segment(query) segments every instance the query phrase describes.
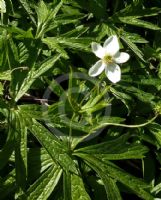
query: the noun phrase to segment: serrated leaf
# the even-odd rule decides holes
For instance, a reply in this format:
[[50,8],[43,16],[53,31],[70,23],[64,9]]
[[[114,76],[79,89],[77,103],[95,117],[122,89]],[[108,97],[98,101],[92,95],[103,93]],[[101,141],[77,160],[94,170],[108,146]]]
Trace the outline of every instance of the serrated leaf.
[[97,40],[99,41],[106,36],[106,37],[112,35],[116,35],[117,33],[117,29],[114,25],[114,24],[109,21],[108,20],[105,24],[105,22],[95,27],[95,30],[94,30],[97,34]]
[[153,86],[157,88],[157,90],[161,90],[161,80],[157,78],[146,78],[142,76],[138,76],[138,78],[141,80],[137,81],[133,81],[136,82],[138,84],[148,86]]
[[120,99],[120,101],[122,101],[126,107],[128,111],[128,114],[131,112],[130,105],[131,102],[133,102],[133,100],[131,96],[122,92],[121,92],[117,90],[113,87],[110,87],[110,90],[114,96],[118,99]]
[[50,58],[43,62],[39,68],[38,69],[32,68],[29,72],[27,76],[24,80],[19,90],[17,91],[13,91],[16,93],[15,96],[15,101],[18,101],[27,91],[33,83],[35,80],[36,79],[42,75],[44,73],[51,68],[60,57],[60,55],[56,55],[55,57]]
[[154,30],[160,30],[161,28],[156,25],[149,22],[138,19],[134,19],[133,17],[119,17],[120,21],[124,23],[140,27],[149,29]]
[[98,171],[106,175],[112,176],[110,177],[124,184],[137,194],[140,197],[146,200],[146,199],[153,200],[154,198],[152,195],[145,190],[143,189],[149,187],[149,185],[144,182],[144,181],[129,174],[125,172],[115,165],[110,162],[103,162],[100,160],[95,158],[94,156],[86,154],[80,154],[76,156],[79,156],[84,159],[87,164],[97,172]]
[[45,37],[45,42],[49,44],[53,43],[51,42],[53,41],[60,45],[63,45],[63,47],[71,48],[72,49],[83,50],[89,52],[92,50],[89,47],[89,46],[92,41],[90,38],[79,38],[71,37],[73,38],[57,37],[47,37],[46,39]]
[[107,196],[108,199],[111,200],[117,200],[115,199],[119,200],[123,200],[122,199],[119,189],[116,184],[116,181],[111,178],[107,176],[104,176],[104,174],[99,174],[102,179],[106,190]]
[[49,9],[45,3],[41,0],[37,8],[36,7],[36,11],[38,16],[38,23],[36,35],[36,38],[41,38],[45,32],[48,32],[46,31],[50,30],[50,25],[55,18],[58,12],[63,4],[63,1],[62,0],[56,5],[54,9]]
[[144,102],[152,103],[152,102],[155,98],[155,96],[149,92],[144,92],[144,91],[133,86],[127,86],[127,87],[122,85],[121,88],[127,93],[131,94],[132,97],[134,95],[135,96],[140,100]]
[[70,37],[68,38],[75,37],[80,37],[84,34],[89,30],[89,28],[84,26],[85,25],[80,25],[76,27],[75,28],[75,29],[69,31],[62,34],[61,33],[61,37]]
[[129,137],[129,135],[124,135],[114,140],[108,141],[109,142],[104,142],[99,144],[93,145],[75,150],[76,154],[78,152],[82,152],[92,154],[96,157],[99,158],[104,161],[107,160],[113,160],[132,159],[140,159],[144,157],[144,154],[148,152],[148,148],[145,146],[138,144],[130,144],[126,141]]
[[130,148],[130,144],[129,147],[123,149],[122,152],[118,152],[118,153],[113,152],[112,154],[101,154],[101,153],[96,155],[94,154],[95,156],[103,161],[110,160],[116,160],[133,159],[141,159],[145,157],[145,155],[148,151],[149,150],[145,147],[140,145],[131,145],[131,146]]
[[80,176],[72,174],[71,177],[71,189],[72,193],[71,191],[72,196],[72,200],[77,200],[75,199],[80,200],[89,200],[91,199],[85,189],[82,178]]
[[157,194],[161,191],[161,183],[158,184],[154,187],[153,188],[151,191],[152,193]]
[[33,11],[31,9],[29,4],[27,0],[19,0],[19,1],[25,10],[26,12],[29,16],[35,25],[35,23],[36,23],[34,18],[33,15]]
[[36,11],[38,18],[38,26],[39,26],[44,23],[48,16],[48,13],[49,11],[46,4],[45,5],[44,1],[41,0],[38,5],[36,9]]
[[138,34],[134,33],[130,33],[130,32],[123,31],[122,34],[124,36],[128,38],[131,42],[136,43],[147,43],[149,42]]
[[65,94],[65,92],[62,86],[54,79],[53,78],[51,82],[50,80],[46,78],[47,79],[45,79],[49,86],[49,89],[53,91],[52,92],[56,94],[56,95],[60,97],[64,92]]
[[29,39],[33,39],[34,38],[32,34],[32,29],[30,28],[27,30],[26,31],[16,26],[12,26],[10,27],[6,27],[6,30],[16,38],[19,39],[25,39],[23,38]]
[[40,176],[40,174],[44,172],[46,169],[50,167],[50,166],[55,164],[50,156],[47,151],[43,148],[30,148],[28,151],[28,181],[30,181],[34,180]]
[[15,125],[14,127],[16,131],[15,132],[15,158],[16,176],[16,181],[19,188],[17,194],[16,192],[16,197],[17,197],[23,194],[24,190],[25,191],[27,179],[27,146],[27,126],[26,128],[25,123],[23,119],[23,118],[20,113],[16,112],[15,113],[15,117],[16,117],[15,121]]
[[22,63],[26,61],[28,59],[29,55],[28,50],[25,45],[25,44],[21,42],[21,44],[20,42],[18,46],[19,56],[19,62]]
[[161,12],[159,8],[155,7],[148,8],[144,8],[143,5],[142,0],[140,1],[135,1],[130,4],[123,9],[118,11],[119,12],[113,13],[115,14],[111,17],[120,16],[130,16],[134,18],[139,18],[153,16],[159,15],[157,14]]
[[55,41],[57,40],[52,39],[54,40],[50,40],[47,38],[45,38],[41,41],[43,41],[43,43],[47,44],[50,50],[51,49],[56,51],[56,52],[61,54],[62,56],[63,57],[67,59],[69,58],[67,52]]
[[68,154],[68,150],[66,146],[58,140],[55,136],[39,123],[36,120],[32,119],[31,119],[26,116],[24,116],[28,118],[27,120],[26,118],[26,124],[31,132],[37,139],[41,144],[47,151],[51,157],[54,161],[54,162],[59,163],[62,168],[68,171],[72,171],[72,172],[77,174],[77,170],[74,162]]
[[122,200],[122,199],[119,189],[116,184],[116,180],[113,179],[107,175],[106,175],[96,168],[95,169],[95,170],[98,174],[99,176],[102,180],[106,191],[107,197],[110,200]]
[[[29,117],[40,120],[44,119],[43,113],[44,109],[43,106],[35,104],[26,104],[24,105],[20,105],[19,108],[20,109],[22,113],[27,114]],[[31,98],[35,98],[33,97],[31,96]]]
[[145,62],[145,60],[144,60],[142,51],[132,42],[131,41],[130,39],[125,36],[121,36],[121,38],[129,47],[141,60]]
[[157,141],[160,147],[161,147],[161,125],[157,123],[152,123],[149,125],[148,126],[149,131],[153,134],[153,135]]
[[[26,194],[27,198],[27,199],[32,200],[36,200],[34,199],[41,200],[47,200],[50,195],[55,188],[59,181],[62,173],[62,169],[60,167],[56,166],[50,166],[49,169],[46,170],[39,179],[37,179],[35,183],[32,185],[31,185]],[[20,198],[23,199],[23,198],[24,197]]]
[[117,152],[117,150],[121,150],[122,145],[126,144],[127,140],[131,137],[130,136],[129,134],[125,134],[115,139],[105,142],[99,144],[91,145],[90,145],[86,147],[80,148],[75,150],[74,152],[80,152],[93,153],[97,154],[98,153],[111,153],[116,150]]
[[[86,17],[85,15],[80,13],[72,15],[69,15],[69,13],[67,14],[60,14],[55,17],[55,20],[51,21],[50,26],[47,30],[48,31],[55,29],[60,26],[65,25],[71,24],[75,24],[79,23],[80,20]],[[62,36],[70,37],[75,36],[74,33],[80,36],[81,35],[88,30],[88,26],[87,28],[83,26],[81,26],[84,30],[83,29],[81,34],[80,27],[77,27],[73,30],[71,30],[67,32],[62,34]]]

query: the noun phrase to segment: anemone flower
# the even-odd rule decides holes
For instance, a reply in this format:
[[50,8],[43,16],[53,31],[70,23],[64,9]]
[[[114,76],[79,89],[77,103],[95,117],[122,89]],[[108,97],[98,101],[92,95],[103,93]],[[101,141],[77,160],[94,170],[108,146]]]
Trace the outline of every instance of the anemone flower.
[[101,59],[95,63],[89,70],[89,76],[95,77],[102,73],[105,69],[105,73],[107,77],[111,82],[115,83],[121,80],[121,70],[118,64],[119,64],[127,62],[130,57],[128,53],[123,52],[119,52],[119,44],[117,36],[113,35],[115,36],[111,36],[104,42],[103,47],[100,44],[93,42],[91,45],[93,53],[99,58]]

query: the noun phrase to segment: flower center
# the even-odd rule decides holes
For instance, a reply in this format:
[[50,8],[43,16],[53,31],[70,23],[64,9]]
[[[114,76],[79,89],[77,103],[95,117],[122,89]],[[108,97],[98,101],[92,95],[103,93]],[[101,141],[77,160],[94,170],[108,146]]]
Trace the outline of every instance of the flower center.
[[103,59],[102,59],[105,64],[112,63],[113,63],[113,57],[112,56],[107,54],[107,55],[104,56]]

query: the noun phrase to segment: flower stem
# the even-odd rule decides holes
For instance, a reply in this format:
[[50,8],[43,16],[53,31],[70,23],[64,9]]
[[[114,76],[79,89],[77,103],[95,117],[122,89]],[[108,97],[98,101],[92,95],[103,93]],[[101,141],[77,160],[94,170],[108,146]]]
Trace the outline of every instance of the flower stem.
[[104,126],[110,125],[115,126],[121,127],[134,128],[138,128],[143,127],[153,122],[158,116],[158,114],[155,115],[155,116],[146,122],[141,124],[131,125],[124,124],[114,123],[110,122],[104,123],[102,127],[102,124],[101,124],[97,126],[93,129],[91,129],[90,133],[94,132],[96,129],[101,128]]

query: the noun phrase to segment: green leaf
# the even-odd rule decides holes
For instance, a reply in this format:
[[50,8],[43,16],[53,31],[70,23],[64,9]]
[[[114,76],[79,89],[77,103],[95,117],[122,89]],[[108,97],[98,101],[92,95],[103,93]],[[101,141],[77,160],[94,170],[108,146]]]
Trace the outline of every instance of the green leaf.
[[11,75],[12,71],[10,70],[6,70],[8,71],[0,72],[0,80],[6,80],[10,81],[11,79]]
[[46,46],[47,44],[50,50],[51,48],[54,52],[55,49],[56,52],[61,54],[63,58],[64,57],[66,59],[68,59],[69,58],[67,52],[55,41],[57,40],[52,39],[54,40],[47,39],[49,38],[45,38],[42,40],[44,44],[45,42]]
[[80,200],[89,200],[91,199],[85,189],[82,178],[80,176],[73,174],[71,176],[71,187],[72,193],[71,191],[72,196],[72,200],[77,200],[75,199]]
[[45,79],[49,86],[49,87],[52,91],[54,93],[59,97],[64,93],[65,93],[65,92],[62,86],[54,79],[53,78],[51,82],[50,80],[46,78],[47,79]]
[[158,184],[150,191],[156,195],[157,194],[161,191],[161,183]]
[[29,39],[33,39],[34,38],[32,34],[32,30],[30,27],[28,30],[24,30],[20,28],[15,26],[10,26],[12,27],[6,27],[6,29],[8,32],[9,33],[13,35],[16,39],[26,39],[24,38]]
[[148,86],[153,86],[157,88],[157,90],[161,90],[161,80],[157,78],[152,78],[148,79],[150,78],[146,78],[143,76],[139,76],[137,77],[141,80],[137,81],[133,81],[136,82],[138,84]]
[[106,0],[92,0],[94,1],[89,1],[89,11],[93,13],[95,17],[101,19],[99,18],[104,18],[106,16],[106,12],[107,2]]
[[126,86],[128,87],[121,85],[121,87],[124,91],[132,96],[133,96],[137,97],[140,101],[149,103],[153,103],[152,102],[155,98],[155,97],[152,93],[148,92],[144,92],[144,91],[133,86]]
[[20,63],[24,63],[29,57],[29,53],[27,48],[24,43],[20,42],[22,43],[19,43],[18,47],[19,55],[19,61]]
[[123,149],[122,152],[117,152],[117,150],[115,154],[115,152],[110,154],[100,154],[102,153],[95,155],[97,154],[94,154],[95,156],[96,157],[102,160],[102,161],[111,160],[116,160],[133,159],[140,159],[145,157],[145,153],[149,152],[147,148],[140,145],[134,145],[130,147],[128,147]]
[[89,133],[91,127],[89,126],[85,126],[83,122],[81,123],[82,122],[77,122],[71,121],[71,120],[67,118],[62,116],[61,118],[61,122],[63,125],[67,125],[66,126],[71,128],[75,130],[79,130],[86,133]]
[[28,181],[32,182],[32,180],[34,180],[39,177],[41,173],[43,173],[46,169],[50,167],[50,166],[56,164],[53,161],[53,160],[48,153],[44,148],[30,148],[28,152]]
[[90,50],[89,46],[92,41],[91,38],[79,38],[71,37],[73,38],[57,37],[48,37],[44,39],[43,38],[44,43],[46,43],[52,46],[55,46],[55,43],[59,44],[61,46],[73,49],[87,51],[87,52],[91,52],[91,48]]
[[104,161],[109,160],[113,160],[132,159],[140,159],[144,157],[144,154],[148,152],[148,148],[145,146],[138,144],[129,144],[127,140],[130,136],[128,135],[124,135],[117,138],[117,139],[106,142],[100,143],[101,144],[92,145],[82,148],[75,150],[76,153],[81,152],[92,154],[96,157],[99,158]]
[[[26,194],[27,198],[28,199],[33,200],[38,199],[36,200],[44,199],[42,200],[47,200],[50,195],[53,191],[58,183],[62,174],[62,171],[60,167],[56,166],[50,166],[42,175],[39,179],[37,179],[35,183],[32,185],[31,185]],[[23,198],[24,197],[20,198],[23,199]]]
[[37,8],[36,9],[37,14],[38,18],[37,30],[36,34],[36,38],[40,38],[42,37],[44,33],[48,31],[49,28],[50,30],[50,25],[55,18],[58,12],[63,4],[63,1],[62,0],[56,5],[54,9],[48,9],[47,5],[41,0]]
[[[68,14],[60,14],[56,16],[55,20],[51,22],[50,27],[47,29],[50,30],[55,29],[61,25],[76,24],[80,22],[80,20],[86,17],[87,16],[81,13],[77,13],[73,14],[66,13]],[[78,34],[76,35],[81,35],[89,29],[81,25],[77,27],[76,26],[74,30],[71,30],[67,32],[62,34],[62,35],[67,37],[68,35],[68,37],[75,36],[76,32]]]
[[[6,142],[2,149],[0,151],[0,169],[1,169],[7,164],[8,160],[10,157],[14,149],[14,144],[13,146],[14,139],[15,129],[12,128],[12,126],[9,126],[8,136],[7,137]],[[13,115],[11,116],[10,114],[10,119],[12,122],[13,124],[14,120],[14,116]]]
[[28,90],[35,80],[36,79],[42,75],[44,73],[51,68],[52,68],[55,63],[60,57],[60,55],[57,55],[44,61],[38,69],[32,68],[29,72],[27,76],[24,80],[18,91],[14,91],[15,93],[15,101],[18,101]]
[[26,12],[29,16],[33,22],[35,24],[36,24],[35,20],[33,16],[33,12],[30,7],[30,6],[27,0],[19,0],[19,1],[25,10]]
[[120,21],[124,23],[140,27],[149,29],[154,30],[160,30],[161,28],[156,25],[149,22],[138,19],[134,19],[133,17],[119,17]]
[[101,172],[103,171],[96,169],[98,168],[93,167],[103,182],[104,186],[106,191],[107,197],[109,200],[116,200],[114,199],[122,200],[122,198],[118,188],[116,184],[116,180],[113,179],[104,173]]
[[125,93],[118,90],[116,89],[118,88],[110,87],[110,90],[114,96],[118,99],[123,102],[126,107],[128,111],[128,115],[131,111],[131,110],[130,106],[133,101],[133,99],[130,95],[126,94]]
[[4,89],[2,83],[0,81],[0,95],[3,95],[3,91]]
[[[33,104],[23,104],[25,105],[20,105],[19,108],[20,109],[22,113],[27,114],[29,117],[40,120],[44,119],[43,108],[41,105]],[[31,100],[35,98],[36,97],[32,97],[31,95]],[[26,97],[30,98],[30,96],[25,97],[28,98]],[[25,101],[25,98],[24,99]]]
[[37,139],[50,155],[54,162],[59,163],[62,168],[68,171],[72,171],[72,172],[77,174],[77,170],[74,162],[68,154],[68,150],[66,146],[61,142],[50,132],[48,130],[35,120],[27,117],[28,116],[24,116],[26,121],[26,124],[31,132]]
[[99,173],[98,171],[99,176],[101,177],[104,184],[105,190],[106,188],[107,198],[110,200],[117,200],[115,199],[119,200],[123,200],[122,199],[119,189],[116,184],[116,181],[113,179],[107,176],[106,177],[103,173]]
[[71,173],[67,171],[64,171],[63,174],[63,192],[64,200],[71,200],[72,199],[71,194]]
[[19,185],[19,190],[17,194],[16,195],[17,197],[21,195],[26,188],[27,176],[28,172],[27,171],[27,126],[26,128],[25,123],[23,119],[23,118],[20,113],[16,112],[15,113],[16,116],[14,129],[16,130],[15,133],[15,158],[16,176],[16,180],[18,187]]
[[82,152],[86,153],[85,152],[90,154],[91,153],[95,153],[95,154],[99,153],[103,154],[101,153],[112,153],[114,151],[121,150],[122,146],[125,145],[130,137],[130,135],[129,134],[125,134],[115,139],[108,141],[98,144],[93,145],[89,145],[86,147],[80,148],[73,151],[76,152]]
[[3,183],[1,187],[1,182],[0,185],[1,199],[4,199],[5,200],[9,198],[9,195],[11,198],[12,193],[15,192],[16,188],[17,188],[16,184],[15,175],[16,177],[15,170],[12,170],[7,176],[2,179]]
[[41,0],[39,3],[37,9],[36,7],[36,11],[38,18],[38,25],[40,25],[44,23],[48,16],[48,13],[49,11],[45,3],[43,3],[45,2]]
[[157,141],[160,147],[161,147],[161,125],[157,123],[151,123],[152,124],[148,125],[147,129],[148,127],[149,130],[153,135]]
[[105,24],[105,22],[96,26],[95,30],[97,34],[97,40],[99,41],[105,37],[106,35],[106,37],[112,35],[116,35],[118,30],[117,29],[114,25],[114,24],[109,21],[108,20]]
[[156,164],[155,160],[156,161],[154,156],[149,152],[146,156],[142,161],[143,175],[145,181],[149,183],[151,183],[152,188],[154,186],[153,182],[156,172]]
[[142,44],[147,43],[148,43],[148,40],[145,39],[138,34],[134,33],[132,33],[124,31],[120,34],[123,36],[127,37],[131,42],[136,43],[144,43]]
[[134,53],[134,55],[135,53],[137,57],[138,56],[141,60],[145,62],[144,57],[143,59],[143,54],[141,50],[127,37],[125,36],[121,36],[121,38],[129,47]]
[[119,16],[121,17],[126,16],[124,17],[129,16],[135,18],[140,18],[144,17],[155,16],[157,15],[161,12],[159,8],[155,7],[145,8],[143,5],[142,0],[138,1],[135,1],[130,4],[123,9],[118,11],[119,12],[113,13],[115,14],[111,17]]
[[148,188],[150,186],[144,182],[144,181],[129,174],[110,162],[109,161],[104,162],[98,159],[91,155],[87,154],[79,154],[76,156],[78,156],[84,159],[87,164],[97,172],[98,171],[99,171],[104,174],[109,176],[117,181],[121,182],[129,188],[140,197],[146,200],[147,199],[152,200],[155,198],[149,194],[144,188]]

